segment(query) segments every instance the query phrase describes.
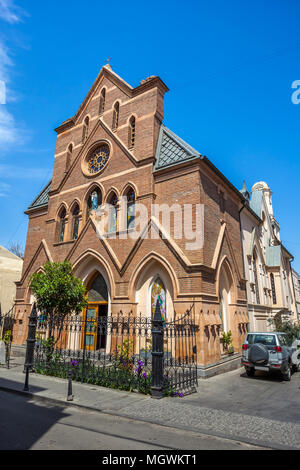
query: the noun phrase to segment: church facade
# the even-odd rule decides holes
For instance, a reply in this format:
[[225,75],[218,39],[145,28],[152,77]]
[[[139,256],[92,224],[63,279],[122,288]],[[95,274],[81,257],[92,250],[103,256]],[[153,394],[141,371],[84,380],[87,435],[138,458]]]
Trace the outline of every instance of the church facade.
[[[193,305],[197,326],[197,359],[200,367],[209,367],[221,360],[224,353],[220,339],[223,330],[232,332],[235,353],[240,352],[249,321],[247,310],[246,287],[240,224],[240,212],[245,204],[245,198],[209,160],[164,126],[164,95],[169,90],[159,77],[149,77],[134,89],[106,65],[102,69],[76,114],[58,127],[52,179],[26,211],[29,221],[22,278],[17,284],[16,317],[14,341],[23,345],[27,336],[28,317],[34,300],[29,285],[30,275],[41,270],[44,262],[70,260],[76,275],[81,278],[92,298],[96,316],[131,312],[151,318],[156,300],[160,299],[162,314],[166,321],[171,321]],[[174,206],[186,209],[181,219],[172,213]],[[190,232],[178,226],[186,223],[191,228],[192,234],[200,243],[194,244]],[[100,225],[106,203],[110,208],[106,222]],[[153,212],[153,206],[169,210],[169,219],[164,217],[164,211]],[[144,217],[138,217],[138,206],[145,208]]]

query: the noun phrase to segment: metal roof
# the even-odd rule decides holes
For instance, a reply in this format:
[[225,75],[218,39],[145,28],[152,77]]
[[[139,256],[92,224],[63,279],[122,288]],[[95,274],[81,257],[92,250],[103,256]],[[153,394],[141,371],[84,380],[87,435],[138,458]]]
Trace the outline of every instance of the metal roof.
[[201,154],[197,151],[166,127],[162,123],[160,129],[156,151],[156,161],[155,165],[154,170],[158,170],[164,168],[192,159],[201,157]]
[[28,210],[34,209],[48,205],[50,188],[51,186],[51,181],[47,183],[47,184],[38,195],[28,208]]
[[259,190],[252,192],[252,195],[250,205],[251,209],[261,218],[262,208],[263,192]]

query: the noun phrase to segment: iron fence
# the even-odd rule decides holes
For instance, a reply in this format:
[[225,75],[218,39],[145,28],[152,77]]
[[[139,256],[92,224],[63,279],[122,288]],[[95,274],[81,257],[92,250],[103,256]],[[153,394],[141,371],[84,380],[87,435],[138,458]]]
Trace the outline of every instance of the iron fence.
[[5,349],[5,364],[8,369],[10,368],[11,349],[13,337],[13,330],[15,322],[15,304],[6,314],[2,315],[0,310],[0,340],[4,341]]
[[198,327],[195,323],[194,313],[194,306],[192,306],[184,315],[180,316],[173,321],[166,324],[164,330],[164,375],[164,388],[169,387],[171,391],[178,395],[195,392],[198,385],[197,372],[197,347],[196,342]]
[[95,316],[94,312],[87,310],[84,314],[52,317],[37,313],[35,305],[30,315],[25,366],[27,381],[26,390],[28,386],[28,374],[30,369],[39,374],[50,375],[67,379],[71,376],[73,380],[124,390],[141,392],[156,397],[181,395],[195,391],[197,384],[196,336],[197,328],[194,323],[192,308],[182,316],[169,323],[164,323],[161,314],[158,303],[152,320],[141,315],[127,314],[120,311],[117,315],[110,316],[104,315]]

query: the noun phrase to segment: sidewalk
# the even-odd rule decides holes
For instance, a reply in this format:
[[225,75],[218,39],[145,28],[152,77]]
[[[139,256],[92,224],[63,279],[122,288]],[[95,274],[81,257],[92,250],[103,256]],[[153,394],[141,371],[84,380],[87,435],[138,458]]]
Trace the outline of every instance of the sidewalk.
[[198,393],[182,398],[167,398],[156,400],[144,395],[73,382],[73,390],[74,398],[73,402],[66,402],[68,385],[66,380],[35,374],[30,374],[29,381],[30,392],[23,392],[25,376],[22,366],[18,360],[19,364],[13,363],[11,369],[0,368],[0,390],[29,395],[34,400],[41,400],[64,407],[75,406],[117,416],[121,416],[137,420],[201,433],[275,449],[300,449],[300,424],[296,423],[280,421],[229,411],[201,406],[200,402],[202,381],[200,381]]

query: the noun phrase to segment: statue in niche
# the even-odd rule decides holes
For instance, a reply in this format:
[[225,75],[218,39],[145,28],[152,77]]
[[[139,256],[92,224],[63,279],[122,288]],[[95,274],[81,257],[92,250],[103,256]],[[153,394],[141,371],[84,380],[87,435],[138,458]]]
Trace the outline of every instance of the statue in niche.
[[97,210],[98,208],[98,195],[96,191],[94,191],[91,195],[91,210]]

